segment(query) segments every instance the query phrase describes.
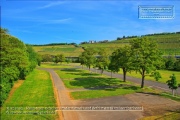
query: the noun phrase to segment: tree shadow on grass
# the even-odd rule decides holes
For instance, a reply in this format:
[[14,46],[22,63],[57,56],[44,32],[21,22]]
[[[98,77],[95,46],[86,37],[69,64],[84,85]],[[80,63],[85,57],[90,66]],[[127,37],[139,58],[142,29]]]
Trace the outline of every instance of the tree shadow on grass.
[[81,87],[80,86],[86,89],[93,90],[101,90],[114,91],[119,88],[128,89],[132,89],[134,90],[139,89],[134,86],[130,86],[125,83],[124,82],[119,80],[119,79],[114,78],[110,78],[94,77],[88,77],[86,78],[77,78],[73,79],[76,81],[70,81],[70,85],[73,86],[77,86]]
[[61,70],[61,71],[70,72],[82,72],[84,71],[77,68],[64,68],[62,69]]
[[149,92],[138,91],[137,93],[139,93],[147,95],[154,95],[159,96],[160,94],[159,93]]

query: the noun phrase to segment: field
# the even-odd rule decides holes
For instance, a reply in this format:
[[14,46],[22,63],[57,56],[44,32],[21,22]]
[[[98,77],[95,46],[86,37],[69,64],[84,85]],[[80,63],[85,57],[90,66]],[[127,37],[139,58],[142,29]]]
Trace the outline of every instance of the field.
[[[110,54],[115,50],[120,47],[122,47],[126,45],[129,45],[129,41],[133,39],[134,38],[126,38],[122,40],[113,40],[109,42],[105,43],[100,43],[86,44],[82,44],[78,46],[80,47],[76,47],[73,45],[63,45],[39,46],[34,46],[32,47],[36,50],[35,51],[41,54],[46,54],[55,55],[63,53],[66,57],[77,57],[84,51],[83,48],[89,48],[89,47],[94,49],[97,50],[100,48],[104,48]],[[167,35],[162,35],[146,36],[150,39],[154,40],[158,42],[158,46],[161,51],[162,51],[163,55],[180,55],[180,34],[171,34]]]
[[73,45],[54,45],[50,46],[33,46],[34,50],[40,54],[48,54],[52,55],[63,54],[67,57],[75,57],[80,55],[83,50],[81,47],[76,47]]
[[[151,36],[147,36],[149,39],[157,41],[159,49],[163,52],[164,55],[170,55],[168,54],[172,55],[170,54],[176,55],[180,55],[180,34],[173,34],[169,35],[159,35]],[[83,44],[80,46],[87,48],[89,47],[97,49],[100,48],[105,48],[109,50],[109,53],[112,53],[116,48],[126,46],[124,45],[128,45],[130,40],[132,40],[132,38],[127,38],[123,40],[117,40],[111,41],[107,43],[103,43],[87,44]]]
[[[5,107],[24,107],[22,108],[31,107],[54,107],[56,106],[54,96],[52,84],[52,82],[48,73],[44,71],[35,69],[30,75],[28,75],[26,79],[21,86],[17,88],[13,94],[9,96],[8,100],[5,103],[2,108],[1,115],[1,119],[4,120],[26,120],[45,119],[52,120],[56,119],[57,115],[53,114],[38,114],[39,111],[33,112],[33,114],[29,114],[27,113],[19,115],[13,114],[7,114],[7,111],[5,110],[9,110]],[[26,108],[25,110],[21,110],[24,112],[26,112]]]

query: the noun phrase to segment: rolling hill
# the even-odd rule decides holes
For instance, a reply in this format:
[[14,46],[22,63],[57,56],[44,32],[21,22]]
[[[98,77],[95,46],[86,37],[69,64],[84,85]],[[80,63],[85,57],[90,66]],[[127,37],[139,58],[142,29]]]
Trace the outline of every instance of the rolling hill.
[[[98,49],[103,48],[111,54],[114,50],[120,47],[122,47],[129,44],[129,41],[133,39],[134,38],[124,38],[120,40],[115,40],[103,43],[91,43],[81,44],[77,46],[78,45],[49,45],[33,46],[34,50],[40,54],[46,54],[55,55],[63,53],[66,57],[76,57],[80,55],[84,50],[82,49],[87,48]],[[180,55],[180,35],[179,33],[177,34],[167,34],[149,35],[145,36],[148,37],[150,39],[155,40],[158,42],[158,46],[161,51],[162,51],[164,55]]]

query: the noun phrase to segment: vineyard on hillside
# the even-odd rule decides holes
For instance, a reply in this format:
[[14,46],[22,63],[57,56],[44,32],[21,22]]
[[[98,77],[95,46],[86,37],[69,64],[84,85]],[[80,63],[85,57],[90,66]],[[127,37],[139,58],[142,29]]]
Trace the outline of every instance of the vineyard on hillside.
[[[161,51],[162,51],[164,55],[180,55],[180,34],[170,34],[168,35],[159,35],[147,36],[148,38],[152,40],[156,40],[158,42],[158,46]],[[115,49],[119,47],[124,47],[122,46],[128,45],[130,40],[134,38],[125,38],[127,39],[117,40],[112,41],[105,43],[101,43],[85,44],[80,45],[85,48],[91,47],[97,49],[101,48],[105,48],[109,50],[109,53],[112,53],[114,50]]]
[[[115,50],[120,47],[122,47],[129,44],[129,41],[133,39],[134,38],[125,38],[125,39],[109,41],[110,42],[100,43],[91,43],[76,45],[48,45],[34,46],[32,47],[36,50],[35,51],[42,55],[44,54],[55,55],[59,54],[63,54],[67,57],[78,57],[84,50],[84,48],[89,48],[89,47],[94,49],[97,50],[101,48],[105,49],[110,54]],[[158,46],[161,51],[162,51],[163,55],[180,55],[180,34],[168,34],[166,35],[159,35],[145,36],[148,37],[150,39],[155,40],[158,42]]]

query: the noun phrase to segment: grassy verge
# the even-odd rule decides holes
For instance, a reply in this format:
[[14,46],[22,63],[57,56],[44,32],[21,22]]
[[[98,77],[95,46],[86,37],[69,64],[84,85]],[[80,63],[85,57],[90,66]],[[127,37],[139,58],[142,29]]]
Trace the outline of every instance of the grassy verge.
[[[28,75],[26,79],[20,87],[16,89],[16,90],[13,94],[8,101],[6,101],[2,108],[1,115],[1,119],[6,120],[33,120],[38,119],[42,120],[45,119],[54,120],[57,116],[54,114],[49,114],[43,113],[45,114],[40,114],[37,112],[42,112],[42,110],[35,110],[34,107],[44,107],[42,108],[49,107],[54,107],[56,106],[55,103],[54,95],[52,86],[52,82],[48,73],[47,72],[35,69],[30,75]],[[20,110],[19,108],[18,111],[23,112],[25,113],[23,114],[7,114],[8,112],[12,112],[13,108],[13,107],[18,108],[18,107],[23,109]],[[27,113],[26,111],[28,110],[27,107],[33,107],[31,113]],[[11,110],[8,110],[7,107],[10,107]],[[46,110],[43,110],[43,112],[46,112]]]
[[71,92],[71,97],[74,99],[86,99],[99,98],[106,97],[115,96],[128,94],[137,92],[135,91],[141,88],[133,86],[132,86],[130,87],[126,87],[115,89],[113,88],[101,90],[95,90],[87,91],[75,92]]
[[[180,82],[180,72],[176,71],[162,70],[158,70],[160,73],[162,77],[158,82],[165,83],[166,83],[166,81],[170,79],[169,77],[173,74],[175,74],[176,78],[179,84]],[[141,77],[140,73],[137,73],[134,71],[130,72],[129,73],[128,71],[127,76],[137,77],[135,78],[141,78]],[[153,77],[147,76],[144,78],[148,80],[156,81]],[[123,71],[121,70],[118,72],[121,74],[123,74]]]

